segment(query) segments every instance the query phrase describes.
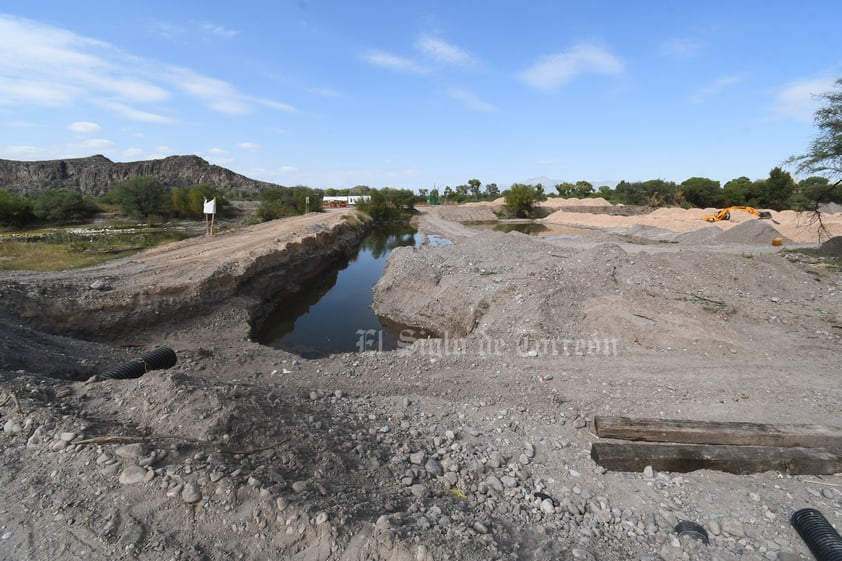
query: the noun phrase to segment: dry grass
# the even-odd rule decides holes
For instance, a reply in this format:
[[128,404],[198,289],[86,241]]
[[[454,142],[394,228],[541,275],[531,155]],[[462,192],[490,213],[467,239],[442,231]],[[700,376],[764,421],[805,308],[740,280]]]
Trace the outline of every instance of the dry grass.
[[7,270],[53,271],[91,266],[107,261],[136,253],[141,248],[108,251],[110,252],[91,252],[66,246],[35,242],[3,241],[0,245],[0,269]]

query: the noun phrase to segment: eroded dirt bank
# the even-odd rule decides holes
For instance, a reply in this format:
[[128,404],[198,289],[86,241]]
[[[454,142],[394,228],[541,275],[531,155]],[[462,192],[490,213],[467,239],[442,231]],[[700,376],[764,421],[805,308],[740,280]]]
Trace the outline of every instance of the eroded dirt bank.
[[260,309],[255,309],[281,287],[293,286],[357,247],[366,230],[358,218],[346,213],[332,212],[321,214],[316,213],[286,221],[275,221],[201,238],[195,238],[153,249],[134,256],[85,269],[42,274],[21,272],[5,274],[0,289],[0,313],[6,317],[25,322],[28,326],[56,334],[111,339],[118,333],[124,333],[174,320],[184,320],[209,311],[224,302],[236,297],[246,299],[245,305],[259,315]]
[[[629,473],[605,471],[590,458],[593,416],[603,414],[688,419],[840,424],[842,276],[826,263],[747,244],[628,243],[628,237],[597,230],[576,239],[543,240],[520,235],[478,232],[434,214],[421,216],[421,231],[448,236],[453,245],[395,251],[376,295],[379,309],[449,335],[447,340],[420,340],[398,352],[352,353],[309,361],[250,342],[248,298],[226,297],[204,315],[170,318],[131,333],[132,349],[120,348],[123,336],[95,344],[31,331],[13,307],[5,308],[0,329],[0,559],[358,560],[526,559],[786,561],[810,559],[809,552],[787,522],[792,510],[808,506],[821,510],[833,524],[842,524],[842,479],[837,476],[792,476],[776,472],[736,476],[714,471]],[[63,368],[94,368],[163,343],[176,349],[177,367],[134,380],[89,383],[60,380]],[[709,546],[674,533],[678,520],[697,520],[710,534]],[[8,276],[16,291],[30,283],[60,297],[62,288],[45,277]],[[172,263],[163,249],[146,264]]]

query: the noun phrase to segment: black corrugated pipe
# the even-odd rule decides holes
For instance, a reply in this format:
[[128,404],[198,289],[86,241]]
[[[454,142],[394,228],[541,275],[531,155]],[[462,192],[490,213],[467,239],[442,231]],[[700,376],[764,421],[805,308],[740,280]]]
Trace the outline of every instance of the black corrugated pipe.
[[823,515],[815,509],[806,508],[797,511],[790,517],[790,522],[807,545],[817,561],[842,561],[842,538]]
[[147,372],[152,370],[167,369],[175,365],[177,361],[176,353],[169,347],[159,347],[144,354],[138,359],[133,360],[110,369],[96,376],[96,380],[115,379],[127,379],[138,378]]

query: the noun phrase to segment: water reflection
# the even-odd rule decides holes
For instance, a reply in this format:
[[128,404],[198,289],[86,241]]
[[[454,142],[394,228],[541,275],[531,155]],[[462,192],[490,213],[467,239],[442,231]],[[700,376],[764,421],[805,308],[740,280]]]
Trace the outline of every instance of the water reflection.
[[260,343],[289,351],[306,358],[318,358],[334,353],[371,350],[373,340],[379,349],[388,350],[397,348],[400,330],[400,326],[386,325],[371,311],[372,289],[383,273],[389,253],[396,247],[416,245],[416,231],[408,226],[389,226],[374,230],[364,239],[357,252],[349,260],[338,263],[307,283],[299,292],[282,296],[279,305],[264,322],[256,337]]

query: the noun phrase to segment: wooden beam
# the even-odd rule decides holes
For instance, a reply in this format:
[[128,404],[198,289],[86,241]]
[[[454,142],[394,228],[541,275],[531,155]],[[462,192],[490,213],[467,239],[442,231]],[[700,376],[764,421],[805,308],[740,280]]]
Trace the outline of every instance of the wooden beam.
[[757,424],[752,423],[699,421],[598,416],[593,419],[597,437],[637,441],[687,443],[692,444],[717,444],[741,446],[745,445],[762,446],[826,448],[842,449],[842,429],[830,426],[815,425]]
[[757,473],[767,471],[776,471],[792,475],[803,474],[825,475],[842,472],[842,456],[839,452],[823,449],[792,447],[712,445],[672,444],[632,442],[599,441],[592,443],[591,456],[596,463],[610,470],[639,472],[650,465],[656,470],[682,473],[702,469],[709,469],[738,474]]

